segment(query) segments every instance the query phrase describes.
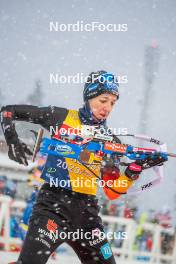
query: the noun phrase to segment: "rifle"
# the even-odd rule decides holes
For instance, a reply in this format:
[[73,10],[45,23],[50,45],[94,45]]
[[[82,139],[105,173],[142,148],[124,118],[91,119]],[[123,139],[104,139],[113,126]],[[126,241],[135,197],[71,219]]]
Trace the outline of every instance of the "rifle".
[[[127,192],[127,194],[135,194],[149,189],[153,187],[161,182],[164,176],[163,166],[163,162],[167,161],[169,157],[176,157],[176,154],[167,152],[167,148],[166,144],[161,141],[145,135],[134,135],[130,134],[124,135],[115,135],[118,136],[128,136],[153,143],[160,148],[147,148],[135,147],[130,145],[117,143],[113,141],[113,136],[109,136],[96,133],[86,135],[86,136],[78,134],[70,135],[66,134],[62,134],[59,139],[42,138],[42,129],[39,130],[37,146],[33,148],[38,151],[39,150],[41,154],[46,155],[50,155],[61,156],[78,160],[81,163],[88,169],[99,179],[101,178],[97,175],[86,166],[90,164],[87,158],[87,162],[83,161],[84,153],[93,153],[102,157],[102,160],[107,158],[110,160],[116,158],[120,158],[126,156],[128,159],[136,161],[141,166],[143,170],[146,169],[153,168],[157,176],[157,178],[143,185],[136,189],[131,188]],[[119,164],[123,166],[127,166],[130,164],[126,162],[120,162]],[[35,151],[33,157],[37,156]]]

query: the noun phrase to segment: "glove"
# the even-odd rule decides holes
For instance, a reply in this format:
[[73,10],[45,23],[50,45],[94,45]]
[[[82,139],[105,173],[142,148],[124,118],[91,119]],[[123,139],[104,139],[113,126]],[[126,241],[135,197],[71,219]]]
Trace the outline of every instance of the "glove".
[[168,160],[168,158],[166,157],[160,156],[162,155],[158,155],[155,157],[151,158],[149,157],[145,159],[147,160],[144,160],[143,165],[142,165],[144,169],[149,168],[156,166],[162,166],[164,162]]
[[137,180],[139,177],[139,175],[142,171],[142,166],[139,165],[134,162],[132,163],[130,163],[126,169],[125,171],[125,175],[132,180]]
[[109,167],[106,166],[102,168],[101,172],[101,179],[104,181],[105,185],[103,188],[105,194],[108,198],[109,200],[113,200],[118,198],[121,195],[117,193],[116,193],[109,188],[110,187],[112,187],[114,190],[113,184],[120,176],[120,171],[117,167],[113,166]]
[[18,143],[12,144],[9,145],[8,155],[10,159],[15,161],[19,163],[27,166],[28,164],[26,156],[26,154],[32,156],[33,153],[31,151],[27,145],[19,140],[16,142]]
[[119,178],[120,174],[120,170],[116,167],[115,166],[113,167],[107,167],[105,166],[102,170],[102,178],[106,183],[108,180],[112,180],[113,181]]
[[104,157],[103,164],[102,162],[103,166],[101,169],[101,173],[102,181],[103,179],[106,183],[109,180],[113,181],[118,179],[120,175],[120,170],[119,170],[117,161],[113,158],[108,158]]

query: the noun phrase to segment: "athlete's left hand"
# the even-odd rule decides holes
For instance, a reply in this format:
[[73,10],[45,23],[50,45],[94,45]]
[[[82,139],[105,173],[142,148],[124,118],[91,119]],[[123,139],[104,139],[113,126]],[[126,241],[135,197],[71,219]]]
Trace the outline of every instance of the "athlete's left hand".
[[125,175],[132,180],[136,180],[138,179],[140,174],[142,171],[142,166],[137,164],[136,162],[133,162],[129,164],[125,171]]

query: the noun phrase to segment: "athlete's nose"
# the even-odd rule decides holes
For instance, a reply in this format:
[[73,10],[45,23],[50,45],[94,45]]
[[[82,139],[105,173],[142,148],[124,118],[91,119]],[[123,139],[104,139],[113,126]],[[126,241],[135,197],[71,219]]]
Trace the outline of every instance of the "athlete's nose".
[[111,103],[107,103],[104,107],[104,109],[107,115],[108,114],[111,112],[112,108],[112,107]]

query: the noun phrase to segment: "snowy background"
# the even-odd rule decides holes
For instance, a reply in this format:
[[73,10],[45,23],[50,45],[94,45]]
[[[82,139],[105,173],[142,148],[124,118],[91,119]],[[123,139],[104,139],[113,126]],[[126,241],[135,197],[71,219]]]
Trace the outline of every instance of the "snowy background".
[[[48,263],[49,264],[68,263],[80,264],[80,262],[76,257],[70,256],[57,256],[57,259],[55,260],[49,260]],[[7,261],[11,261],[13,259],[15,260],[17,258],[17,254],[13,253],[10,253],[8,256],[0,252],[0,254],[2,257],[2,263],[0,264],[7,264]],[[122,262],[118,260],[118,264],[124,264],[123,260]],[[137,264],[137,262],[130,262],[130,264]]]
[[[140,133],[140,117],[144,95],[145,80],[144,76],[145,48],[155,40],[159,47],[159,54],[158,69],[151,93],[148,111],[147,133],[168,143],[169,152],[176,152],[176,120],[175,116],[176,86],[175,78],[176,74],[176,0],[147,0],[131,0],[89,1],[73,0],[69,1],[59,0],[37,0],[24,1],[16,0],[0,0],[0,30],[1,34],[0,45],[0,104],[35,103],[41,105],[54,105],[78,109],[82,104],[82,96],[83,84],[51,84],[49,79],[50,73],[58,73],[64,75],[73,75],[77,73],[82,73],[86,75],[95,70],[103,69],[122,76],[127,76],[128,83],[120,85],[120,99],[109,120],[109,126],[120,128],[127,127],[129,133]],[[141,211],[145,211],[149,209],[167,208],[174,212],[176,197],[176,160],[170,160],[165,166],[165,178],[162,184],[148,192],[141,195],[137,198],[138,205]],[[61,23],[75,23],[80,20],[87,24],[96,21],[102,23],[127,24],[129,29],[125,32],[50,32],[48,24],[52,21]],[[35,94],[36,84],[40,79],[40,92]]]

